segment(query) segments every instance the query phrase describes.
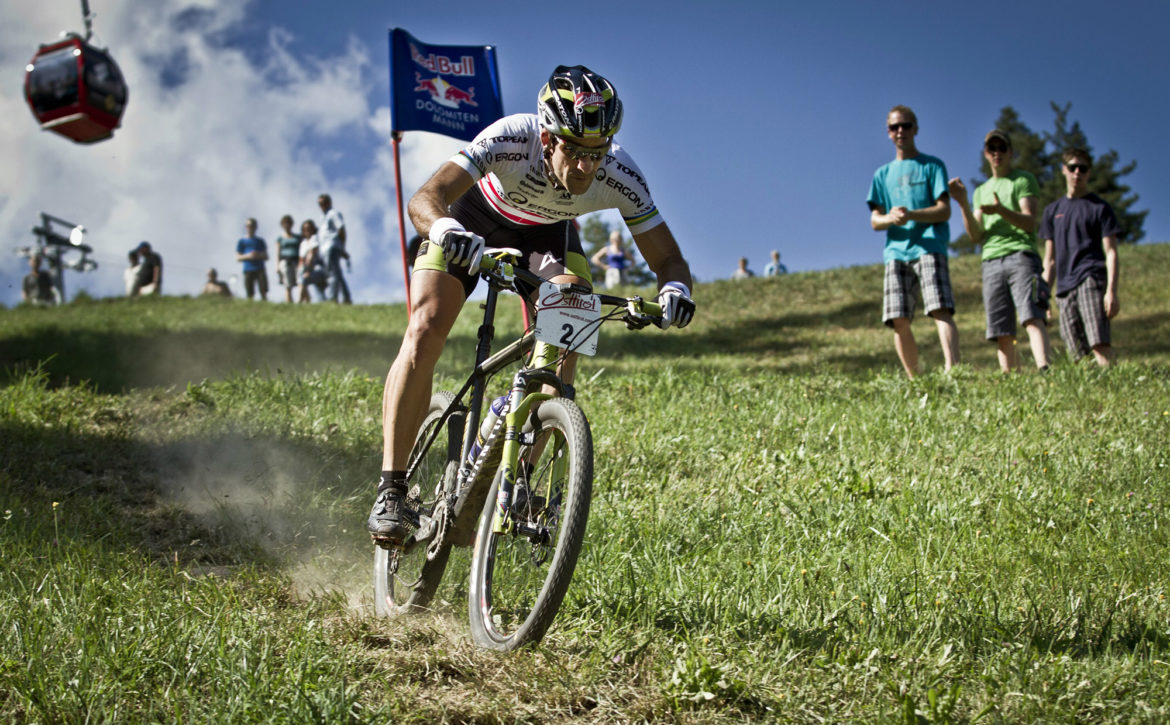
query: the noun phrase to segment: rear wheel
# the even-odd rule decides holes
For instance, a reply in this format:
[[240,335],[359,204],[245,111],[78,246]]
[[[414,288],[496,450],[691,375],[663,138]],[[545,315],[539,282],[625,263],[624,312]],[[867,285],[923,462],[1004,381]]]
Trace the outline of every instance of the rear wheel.
[[[417,508],[420,524],[407,538],[402,546],[389,548],[376,547],[374,567],[375,609],[378,615],[391,616],[425,607],[431,600],[440,582],[450,554],[450,543],[437,547],[435,537],[438,533],[447,495],[454,488],[459,466],[459,455],[466,411],[458,408],[445,422],[441,417],[455,398],[450,392],[440,392],[433,396],[409,459],[413,463],[421,454],[421,459],[408,485],[408,506]],[[444,428],[425,453],[423,447],[441,423]]]
[[498,474],[480,517],[472,563],[469,609],[472,636],[478,646],[499,650],[511,650],[540,640],[556,615],[571,580],[584,537],[591,495],[593,457],[591,436],[585,416],[573,401],[557,398],[542,402],[534,415],[534,436],[524,435],[528,445],[521,445],[520,466],[510,508],[512,521],[506,534],[492,531],[500,479]]

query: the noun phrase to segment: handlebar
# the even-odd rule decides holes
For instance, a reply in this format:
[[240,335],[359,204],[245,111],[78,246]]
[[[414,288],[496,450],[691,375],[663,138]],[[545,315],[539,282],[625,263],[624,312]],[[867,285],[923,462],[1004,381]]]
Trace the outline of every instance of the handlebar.
[[[514,288],[513,279],[517,278],[537,288],[547,280],[527,270],[517,267],[507,259],[511,255],[511,250],[493,250],[484,252],[480,264],[480,275],[489,281],[507,288]],[[602,304],[626,308],[626,315],[622,318],[632,328],[643,327],[661,319],[663,311],[661,305],[638,296],[624,297],[595,293]],[[572,283],[565,283],[557,285],[561,292],[576,294],[594,294],[592,289]]]

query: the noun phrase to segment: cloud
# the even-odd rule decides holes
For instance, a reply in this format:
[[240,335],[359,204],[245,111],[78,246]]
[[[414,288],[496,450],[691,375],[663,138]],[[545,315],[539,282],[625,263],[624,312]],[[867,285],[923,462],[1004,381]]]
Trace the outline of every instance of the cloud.
[[[310,38],[300,38],[277,26],[244,37],[250,5],[232,0],[159,0],[155,2],[110,5],[95,21],[95,44],[107,46],[127,78],[130,102],[115,138],[85,147],[39,129],[21,95],[23,68],[39,43],[55,38],[64,23],[81,21],[64,15],[77,9],[56,2],[6,7],[0,29],[0,66],[7,75],[0,87],[0,230],[10,249],[0,250],[0,303],[16,304],[25,263],[8,250],[34,241],[29,231],[42,211],[85,225],[101,268],[89,273],[66,272],[68,295],[84,290],[95,296],[121,295],[126,252],[140,240],[149,239],[164,258],[164,293],[197,294],[208,267],[215,266],[224,279],[239,275],[233,252],[245,217],[256,217],[271,248],[281,216],[290,212],[298,221],[317,216],[316,194],[327,190],[346,218],[355,274],[350,283],[359,302],[403,299],[384,70],[370,60],[375,53],[354,38],[334,54],[322,54]],[[440,136],[408,133],[402,145],[404,189],[413,190],[462,143]],[[275,268],[269,265],[270,282],[275,286]]]

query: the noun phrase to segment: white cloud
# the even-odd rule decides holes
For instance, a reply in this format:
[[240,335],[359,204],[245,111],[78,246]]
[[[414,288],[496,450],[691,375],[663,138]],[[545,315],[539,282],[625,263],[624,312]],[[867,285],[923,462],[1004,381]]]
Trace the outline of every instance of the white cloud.
[[[129,100],[123,124],[112,139],[87,147],[38,129],[21,95],[24,65],[35,50],[28,38],[52,39],[71,20],[80,26],[79,11],[67,2],[6,7],[0,29],[0,65],[7,78],[0,86],[0,232],[10,248],[33,242],[30,230],[42,211],[86,225],[101,268],[90,273],[67,272],[66,285],[70,295],[83,288],[94,296],[121,295],[126,252],[140,240],[148,239],[164,257],[164,293],[193,295],[200,289],[207,267],[216,266],[224,279],[239,273],[233,252],[245,218],[254,215],[270,244],[279,230],[277,220],[287,212],[299,220],[317,216],[316,195],[327,190],[346,219],[355,267],[351,285],[359,302],[402,300],[402,281],[385,92],[384,69],[373,67],[371,50],[355,40],[335,55],[321,55],[311,42],[274,27],[258,49],[226,46],[220,38],[243,20],[249,6],[234,0],[159,0],[110,6],[95,22],[95,42],[107,46],[129,82]],[[442,136],[412,133],[402,142],[403,182],[408,194],[462,143]],[[0,248],[0,302],[15,304],[25,261]],[[269,266],[270,284],[276,284],[274,267]]]

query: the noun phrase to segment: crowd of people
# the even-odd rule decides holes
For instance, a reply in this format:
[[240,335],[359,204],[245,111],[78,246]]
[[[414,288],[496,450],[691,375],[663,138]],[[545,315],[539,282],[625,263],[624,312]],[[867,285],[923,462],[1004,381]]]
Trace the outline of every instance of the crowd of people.
[[[281,233],[275,241],[277,279],[287,302],[309,303],[313,296],[309,290],[316,290],[317,299],[352,304],[352,299],[345,275],[350,266],[344,217],[333,205],[329,194],[320,194],[317,201],[322,214],[319,220],[307,219],[294,231],[295,219],[286,213],[280,220]],[[244,235],[236,243],[236,259],[242,266],[244,292],[247,299],[268,300],[269,284],[267,263],[270,259],[267,242],[257,234],[259,223],[255,218],[247,218],[244,224]],[[123,274],[126,296],[161,295],[163,259],[148,241],[143,241],[128,253],[128,265]],[[221,280],[216,269],[210,268],[200,295],[232,297],[230,286]],[[37,258],[34,271],[40,268]]]
[[[763,273],[763,277],[777,277],[788,273],[787,267],[780,262],[780,253],[776,250],[772,250],[770,254],[770,261],[765,267]],[[730,278],[733,280],[741,280],[751,278],[756,276],[754,272],[748,267],[748,261],[746,257],[740,257],[738,261],[737,268],[732,273]]]
[[[281,233],[275,241],[277,281],[285,294],[285,302],[311,302],[311,290],[315,289],[319,300],[353,304],[345,274],[350,269],[350,256],[346,248],[347,238],[344,217],[333,205],[330,194],[320,194],[317,200],[322,213],[318,222],[311,219],[303,221],[298,232],[293,229],[295,221],[291,215],[285,215],[280,219]],[[257,234],[258,223],[255,218],[247,218],[244,227],[245,235],[237,241],[236,258],[242,265],[245,296],[251,301],[258,294],[262,300],[267,300],[269,284],[266,264],[270,258],[266,241]],[[205,294],[223,294],[227,287],[205,286]],[[209,286],[214,280],[215,270],[209,270]]]
[[1055,286],[1062,338],[1075,360],[1091,354],[1099,365],[1112,364],[1110,321],[1118,312],[1118,237],[1122,231],[1111,205],[1087,190],[1093,159],[1085,148],[1064,149],[1061,168],[1067,193],[1039,213],[1037,180],[1031,173],[1014,168],[1011,136],[998,128],[986,133],[982,152],[992,172],[990,179],[976,189],[971,202],[961,178],[948,179],[944,162],[916,149],[917,119],[912,109],[898,104],[886,116],[887,133],[895,148],[896,158],[875,171],[867,198],[872,230],[885,232],[883,322],[894,331],[895,350],[908,377],[919,373],[917,345],[910,325],[920,295],[925,313],[934,319],[947,370],[960,361],[954,299],[948,268],[949,223],[952,199],[958,204],[966,232],[980,248],[987,339],[997,344],[1000,368],[1008,373],[1018,366],[1015,350],[1017,321],[1025,327],[1037,369],[1046,370],[1051,361],[1049,295]]

